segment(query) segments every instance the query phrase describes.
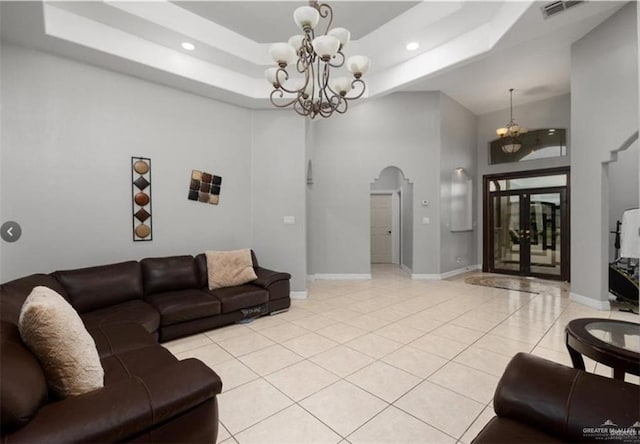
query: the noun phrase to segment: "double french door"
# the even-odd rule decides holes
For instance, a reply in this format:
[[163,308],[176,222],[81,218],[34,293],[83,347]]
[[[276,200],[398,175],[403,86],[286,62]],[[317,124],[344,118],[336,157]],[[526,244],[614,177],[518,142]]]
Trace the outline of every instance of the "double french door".
[[[485,196],[485,271],[498,273],[513,274],[560,280],[569,280],[568,247],[568,216],[567,183],[566,175],[561,176],[547,177],[536,176],[535,180],[495,179],[493,184],[488,184]],[[527,184],[536,186],[528,189]]]

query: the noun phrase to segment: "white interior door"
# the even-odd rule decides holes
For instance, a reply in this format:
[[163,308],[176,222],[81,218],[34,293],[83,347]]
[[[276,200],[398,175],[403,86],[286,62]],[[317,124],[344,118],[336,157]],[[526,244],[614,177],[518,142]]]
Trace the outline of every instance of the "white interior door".
[[392,263],[392,195],[371,195],[371,263]]

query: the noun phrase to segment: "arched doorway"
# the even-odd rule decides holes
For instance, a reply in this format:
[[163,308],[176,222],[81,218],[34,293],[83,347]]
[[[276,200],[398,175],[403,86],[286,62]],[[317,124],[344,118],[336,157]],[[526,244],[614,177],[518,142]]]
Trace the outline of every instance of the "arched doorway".
[[412,268],[413,248],[413,183],[406,179],[402,170],[394,166],[389,166],[384,168],[376,179],[370,184],[371,246],[371,263],[378,263],[397,264],[406,271],[410,272]]

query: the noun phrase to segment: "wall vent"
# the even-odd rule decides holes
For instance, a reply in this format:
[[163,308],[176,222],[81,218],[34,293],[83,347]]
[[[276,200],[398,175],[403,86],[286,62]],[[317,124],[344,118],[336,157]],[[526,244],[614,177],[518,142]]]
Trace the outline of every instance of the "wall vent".
[[543,16],[545,19],[569,9],[582,3],[584,3],[584,0],[579,0],[575,1],[556,1],[546,4],[541,8]]

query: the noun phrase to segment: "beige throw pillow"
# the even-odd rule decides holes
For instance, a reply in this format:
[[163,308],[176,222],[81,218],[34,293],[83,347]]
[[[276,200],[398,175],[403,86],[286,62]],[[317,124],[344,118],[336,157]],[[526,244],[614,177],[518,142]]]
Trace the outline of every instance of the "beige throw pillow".
[[23,304],[19,319],[19,329],[21,337],[27,346],[36,356],[42,365],[49,387],[60,396],[79,395],[103,387],[104,383],[104,374],[94,340],[89,334],[78,314],[68,302],[56,292],[47,287],[39,286],[34,288]]
[[220,288],[241,285],[257,279],[253,266],[250,249],[241,249],[243,250],[223,251],[206,251],[209,290]]

